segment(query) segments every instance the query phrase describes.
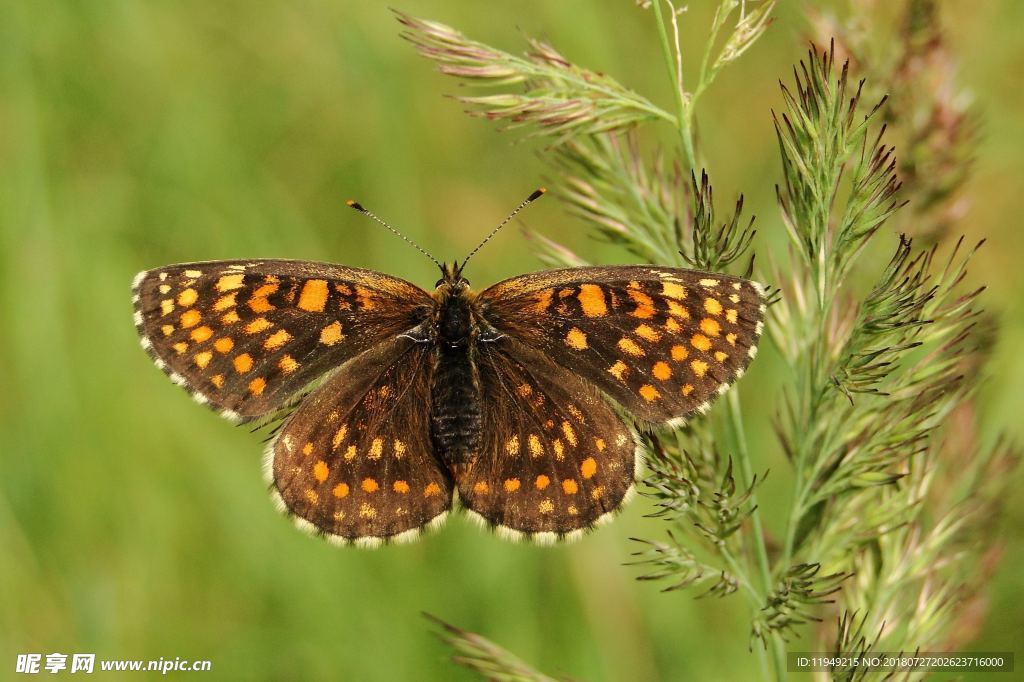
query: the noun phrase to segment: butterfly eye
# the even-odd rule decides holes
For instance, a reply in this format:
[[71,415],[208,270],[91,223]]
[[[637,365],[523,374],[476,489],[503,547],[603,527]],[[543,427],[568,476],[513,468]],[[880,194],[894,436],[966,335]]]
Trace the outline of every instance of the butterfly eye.
[[443,278],[438,280],[437,281],[435,284],[435,288],[440,286],[440,285],[446,281]]

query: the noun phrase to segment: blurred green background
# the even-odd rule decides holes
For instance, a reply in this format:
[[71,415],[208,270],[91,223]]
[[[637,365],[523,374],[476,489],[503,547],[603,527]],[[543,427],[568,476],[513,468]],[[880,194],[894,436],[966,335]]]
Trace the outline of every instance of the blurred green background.
[[[446,661],[448,651],[430,633],[421,610],[487,635],[547,672],[591,680],[745,679],[757,672],[740,600],[696,601],[686,592],[661,594],[626,565],[632,536],[658,537],[661,523],[642,518],[650,504],[641,498],[614,524],[571,546],[548,548],[507,544],[455,516],[441,532],[415,544],[371,552],[336,548],[302,535],[273,510],[260,475],[260,435],[231,427],[171,385],[139,349],[131,319],[129,284],[135,271],[173,262],[244,257],[304,258],[381,269],[429,286],[437,276],[429,261],[343,205],[354,196],[444,259],[458,258],[546,176],[537,147],[461,115],[458,103],[440,96],[457,88],[397,37],[398,25],[382,4],[361,2],[94,2],[4,2],[0,8],[0,580],[0,678],[12,674],[16,652],[95,652],[101,657],[211,659],[216,679],[473,679]],[[1020,214],[1024,168],[1024,4],[1007,0],[945,5],[950,40],[961,57],[960,80],[974,96],[986,123],[963,230],[991,241],[973,265],[972,281],[990,286],[983,300],[1005,323],[981,402],[986,439],[1005,429],[1024,439],[1024,330]],[[780,172],[769,110],[781,105],[777,82],[805,52],[807,29],[800,6],[786,2],[764,40],[722,76],[702,102],[701,134],[720,203],[743,191],[762,228],[757,249],[782,253],[785,242],[773,200]],[[456,26],[474,38],[521,52],[521,32],[549,40],[570,58],[672,106],[651,17],[628,0],[493,3],[407,0],[400,9]],[[971,648],[1008,651],[1020,643],[1024,505],[1019,497],[1008,508],[1004,562],[991,587],[988,621]],[[476,258],[470,276],[476,286],[540,266],[517,230],[507,230]],[[532,207],[522,221],[596,261],[613,262],[624,257],[588,239],[550,198]],[[744,379],[743,402],[761,423],[771,412],[775,371],[769,354]],[[772,529],[786,489],[784,465],[765,428],[754,465],[778,471],[763,500]],[[683,19],[684,44],[703,45],[708,18],[706,3],[695,2]]]

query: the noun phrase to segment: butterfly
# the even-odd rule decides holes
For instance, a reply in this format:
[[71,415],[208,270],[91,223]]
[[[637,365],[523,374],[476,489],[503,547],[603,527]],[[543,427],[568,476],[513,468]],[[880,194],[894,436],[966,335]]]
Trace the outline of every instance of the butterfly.
[[[457,496],[467,514],[508,536],[547,543],[576,537],[613,516],[632,492],[642,450],[635,423],[674,426],[703,411],[740,376],[756,353],[766,305],[763,285],[730,275],[651,265],[579,267],[543,271],[507,279],[476,293],[462,271],[479,246],[462,263],[438,264],[442,273],[432,293],[385,273],[325,263],[288,260],[211,261],[172,265],[141,272],[133,282],[134,319],[144,349],[171,380],[231,421],[280,420],[266,451],[265,472],[275,502],[302,528],[336,543],[366,546],[409,539],[443,521]],[[538,189],[501,224],[543,193]],[[350,205],[396,231],[354,201]]]

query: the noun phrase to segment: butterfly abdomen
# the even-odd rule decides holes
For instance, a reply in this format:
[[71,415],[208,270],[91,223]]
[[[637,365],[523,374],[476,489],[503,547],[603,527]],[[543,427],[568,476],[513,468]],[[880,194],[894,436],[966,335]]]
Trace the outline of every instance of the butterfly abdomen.
[[467,463],[478,450],[480,444],[481,414],[479,379],[470,358],[468,346],[448,346],[441,343],[435,351],[436,366],[433,375],[432,395],[431,434],[436,452],[449,467]]
[[477,452],[480,444],[481,422],[481,399],[478,373],[472,359],[475,344],[474,315],[466,288],[445,291],[437,307],[432,393],[431,434],[436,452],[449,467],[467,464]]

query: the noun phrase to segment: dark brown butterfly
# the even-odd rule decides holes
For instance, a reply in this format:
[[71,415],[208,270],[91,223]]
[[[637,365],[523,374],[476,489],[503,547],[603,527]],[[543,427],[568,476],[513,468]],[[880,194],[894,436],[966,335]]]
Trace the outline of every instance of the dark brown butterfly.
[[267,449],[266,472],[274,496],[299,526],[336,542],[369,545],[408,539],[443,520],[457,493],[466,512],[507,535],[547,542],[575,537],[612,516],[632,490],[641,448],[621,412],[650,424],[673,425],[704,410],[740,376],[756,352],[765,306],[761,285],[727,275],[648,265],[567,268],[522,275],[475,293],[462,275],[463,265],[440,265],[442,276],[431,294],[401,279],[367,270],[306,261],[254,260],[179,264],[142,272],[134,280],[135,321],[144,348],[173,381],[233,422],[286,417]]

